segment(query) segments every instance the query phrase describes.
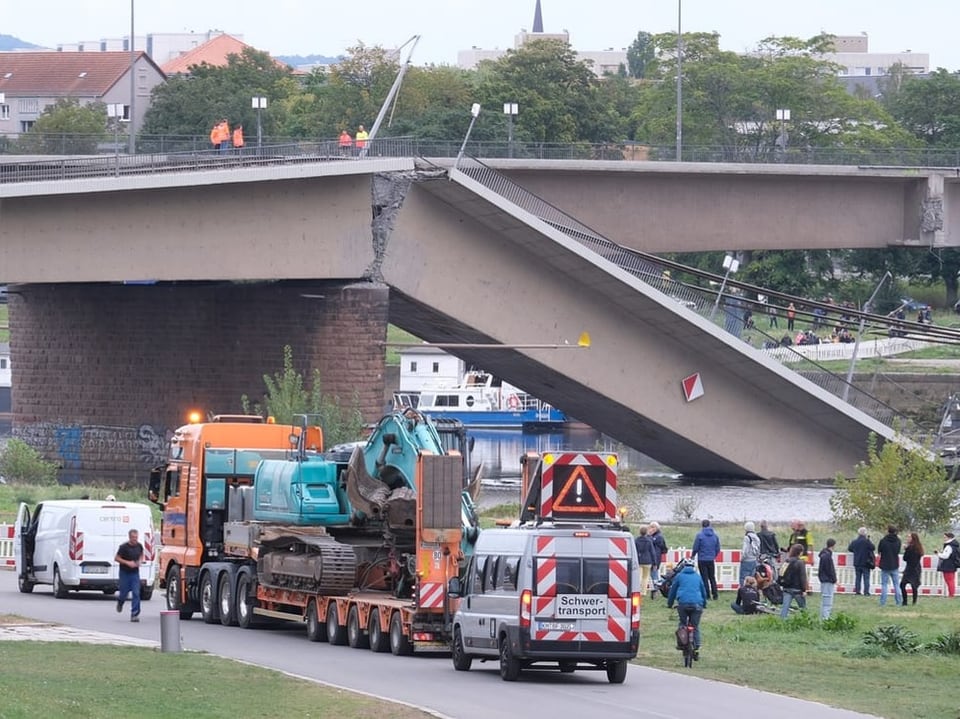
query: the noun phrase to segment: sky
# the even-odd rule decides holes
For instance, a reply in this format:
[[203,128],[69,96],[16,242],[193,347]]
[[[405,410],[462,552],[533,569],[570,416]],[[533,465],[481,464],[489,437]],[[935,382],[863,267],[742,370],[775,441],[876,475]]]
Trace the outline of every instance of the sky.
[[[321,0],[231,0],[227,2],[199,2],[195,0],[44,0],[40,2],[0,0],[0,31],[43,46],[120,37],[129,34],[130,10],[133,4],[136,34],[221,30],[242,36],[246,43],[275,55],[339,55],[359,40],[367,45],[398,46],[417,33],[422,36],[413,63],[456,64],[457,51],[475,46],[487,49],[512,47],[515,33],[532,27],[535,0],[365,0],[361,3]],[[932,66],[960,71],[960,43],[956,39],[960,10],[959,0],[809,0],[769,3],[758,0],[542,0],[545,32],[569,31],[575,50],[626,49],[640,30],[656,33],[675,30],[681,2],[683,31],[719,31],[723,50],[745,51],[769,35],[813,36],[823,31],[841,35],[869,34],[871,52],[927,52]]]

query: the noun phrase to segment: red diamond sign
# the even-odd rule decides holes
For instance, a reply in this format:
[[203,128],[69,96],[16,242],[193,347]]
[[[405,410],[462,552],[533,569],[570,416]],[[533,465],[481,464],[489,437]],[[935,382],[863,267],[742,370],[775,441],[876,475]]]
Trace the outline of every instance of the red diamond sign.
[[682,385],[685,397],[688,402],[692,401],[704,395],[704,389],[700,373],[696,373],[687,377],[682,380]]

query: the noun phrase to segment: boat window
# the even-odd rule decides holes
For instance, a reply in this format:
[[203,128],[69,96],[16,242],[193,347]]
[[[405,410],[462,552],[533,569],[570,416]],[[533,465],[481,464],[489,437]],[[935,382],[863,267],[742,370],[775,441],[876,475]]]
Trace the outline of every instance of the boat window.
[[435,406],[440,407],[459,407],[459,395],[437,395],[435,399]]
[[440,373],[439,372],[440,366],[439,362],[434,362],[433,365],[432,369],[434,374]]
[[413,373],[417,372],[417,362],[415,361],[411,361],[410,364],[410,372],[414,372]]

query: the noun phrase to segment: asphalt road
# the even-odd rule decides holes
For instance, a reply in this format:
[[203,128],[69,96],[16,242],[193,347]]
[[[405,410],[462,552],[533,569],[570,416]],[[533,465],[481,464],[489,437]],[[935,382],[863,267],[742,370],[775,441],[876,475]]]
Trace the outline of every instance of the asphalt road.
[[[455,719],[491,719],[497,717],[543,716],[551,719],[629,717],[648,719],[689,719],[707,715],[715,717],[740,716],[762,706],[764,715],[784,719],[863,719],[866,715],[697,678],[696,673],[666,672],[633,665],[624,685],[610,686],[604,672],[578,672],[570,676],[552,672],[525,672],[517,683],[501,682],[495,662],[478,664],[468,673],[455,672],[447,655],[400,657],[306,641],[302,627],[248,630],[203,624],[198,618],[180,623],[184,649],[200,650],[249,662],[366,693],[414,704]],[[163,593],[157,592],[152,601],[143,603],[140,624],[129,623],[129,610],[117,615],[114,600],[97,593],[71,594],[67,600],[56,600],[48,587],[37,587],[30,596],[18,593],[13,572],[0,571],[0,613],[13,613],[39,620],[57,622],[92,631],[100,631],[160,641],[160,612],[164,607]]]

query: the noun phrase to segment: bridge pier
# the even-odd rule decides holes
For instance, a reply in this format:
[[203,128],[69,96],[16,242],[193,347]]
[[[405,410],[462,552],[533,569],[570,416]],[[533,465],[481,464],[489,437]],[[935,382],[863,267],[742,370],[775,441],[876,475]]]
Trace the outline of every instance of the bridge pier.
[[292,346],[294,362],[308,384],[313,367],[319,370],[325,395],[338,395],[347,406],[356,401],[367,422],[376,419],[382,412],[388,294],[386,286],[362,282],[302,281],[246,284],[202,283],[142,285],[96,284],[29,284],[12,287],[9,302],[13,378],[12,411],[15,434],[61,465],[62,482],[101,480],[131,484],[144,482],[150,468],[162,460],[171,431],[185,422],[187,412],[240,413],[242,394],[258,402],[265,393],[263,375],[277,373],[282,368],[284,344]]

